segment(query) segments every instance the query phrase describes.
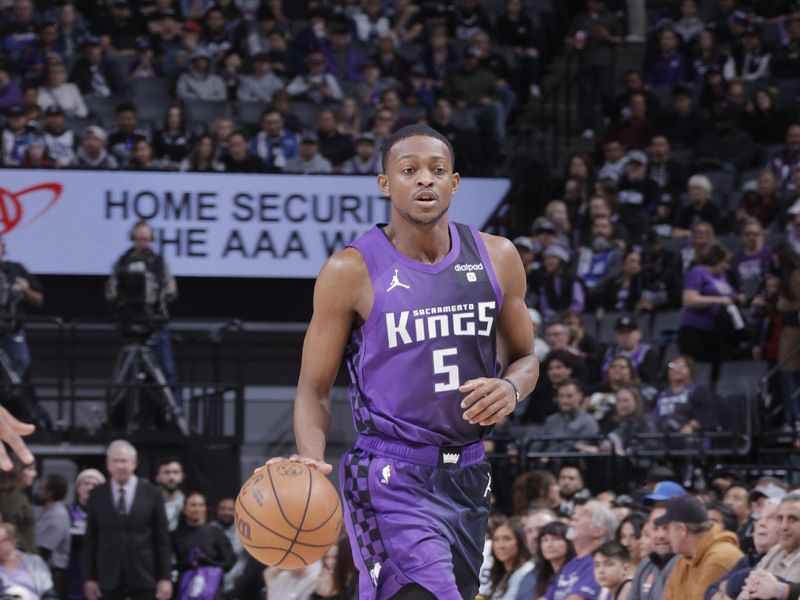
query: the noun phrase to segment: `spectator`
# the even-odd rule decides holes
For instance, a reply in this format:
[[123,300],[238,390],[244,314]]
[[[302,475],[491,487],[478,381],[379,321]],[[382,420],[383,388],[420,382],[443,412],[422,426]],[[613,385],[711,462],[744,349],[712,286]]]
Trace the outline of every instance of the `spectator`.
[[203,33],[200,45],[208,53],[206,57],[210,60],[213,59],[215,63],[223,60],[225,55],[234,48],[237,42],[236,37],[236,26],[232,21],[228,21],[227,17],[220,4],[210,6],[203,16]]
[[644,80],[641,72],[636,69],[629,69],[624,76],[624,92],[615,99],[614,118],[623,120],[629,118],[631,114],[631,97],[636,94],[644,94],[647,108],[647,117],[650,119],[656,119],[659,115],[662,108],[656,95],[652,93],[649,89],[645,87]]
[[[795,191],[795,174],[800,168],[800,123],[793,123],[786,129],[785,138],[785,146],[775,155],[770,160],[768,166],[776,176],[782,190]],[[800,21],[797,26],[800,28]]]
[[285,168],[287,161],[296,157],[300,147],[300,138],[295,132],[285,127],[284,120],[280,113],[274,110],[267,110],[262,114],[260,122],[261,130],[250,142],[249,149],[250,153],[261,159],[266,166],[281,170]]
[[720,528],[709,520],[707,512],[699,500],[687,495],[667,501],[665,514],[654,522],[657,526],[668,525],[670,541],[674,550],[680,557],[674,567],[665,587],[664,600],[674,600],[684,598],[702,598],[708,587],[733,567],[742,555],[738,547],[735,535]]
[[699,170],[721,170],[726,172],[735,173],[743,171],[750,167],[753,157],[754,148],[752,138],[733,121],[729,107],[719,104],[712,113],[712,127],[708,128],[697,140],[694,146],[694,160],[695,168]]
[[587,600],[599,597],[601,589],[594,576],[592,553],[605,542],[610,540],[617,526],[617,520],[611,510],[595,500],[591,500],[585,504],[577,508],[570,522],[571,538],[575,546],[576,556],[562,567],[556,579],[555,584],[545,595],[546,600]]
[[119,54],[126,56],[133,56],[136,40],[146,32],[137,12],[132,14],[128,0],[112,0],[110,11],[100,15],[90,29],[104,41],[104,45]]
[[[377,51],[373,54],[373,59],[380,72],[381,77],[386,81],[395,86],[402,85],[409,75],[409,66],[406,60],[397,53],[394,36],[390,33],[381,34],[377,42]],[[424,66],[421,72],[424,78]]]
[[362,130],[361,121],[362,123],[360,108],[357,99],[352,96],[347,96],[342,100],[337,117],[339,132],[354,139],[359,135]]
[[569,262],[569,253],[567,249],[557,244],[551,244],[544,249],[543,256],[543,270],[538,283],[538,309],[546,321],[552,320],[559,312],[570,308],[580,314],[584,308],[584,292],[580,282],[566,273]]
[[92,491],[89,500],[85,541],[85,577],[84,592],[88,600],[96,600],[100,597],[114,598],[129,595],[135,598],[155,598],[159,600],[168,600],[173,592],[170,577],[170,548],[168,527],[162,498],[158,488],[138,479],[134,473],[138,463],[136,449],[126,441],[116,440],[107,449],[107,468],[112,481],[100,485]]
[[777,145],[783,142],[790,122],[786,113],[776,106],[775,92],[770,88],[762,88],[755,92],[754,99],[744,115],[743,120],[744,127],[755,143],[762,145]]
[[549,437],[556,438],[546,441],[544,452],[569,452],[580,451],[586,445],[593,443],[593,438],[599,434],[599,428],[597,422],[590,415],[580,408],[584,399],[584,393],[580,385],[577,381],[570,379],[557,386],[557,400],[558,412],[546,418],[544,429]]
[[533,470],[524,473],[515,479],[513,485],[513,515],[520,516],[525,514],[531,509],[536,508],[554,510],[558,505],[559,488],[555,478],[548,470]]
[[673,237],[688,237],[694,224],[701,222],[709,223],[716,230],[720,230],[721,217],[719,207],[711,201],[713,189],[711,181],[704,175],[697,174],[692,176],[688,182],[689,204],[683,207],[678,214],[673,231]]
[[577,275],[583,282],[587,290],[589,299],[587,303],[590,309],[595,307],[601,299],[602,294],[609,282],[614,280],[621,273],[622,257],[622,251],[612,242],[613,228],[610,219],[601,217],[595,219],[592,224],[592,239],[590,248],[582,248],[578,256]]
[[365,175],[376,175],[381,172],[380,156],[376,151],[375,137],[369,132],[357,135],[355,139],[355,155],[346,160],[342,166],[342,173],[348,174]]
[[20,105],[22,100],[20,87],[16,81],[11,79],[8,67],[0,63],[0,111],[5,112],[12,108]]
[[358,97],[363,105],[370,105],[379,106],[381,95],[387,88],[386,80],[381,77],[380,70],[377,64],[373,62],[366,62],[362,68],[362,79],[356,86],[356,92]]
[[734,288],[739,291],[743,299],[743,306],[750,307],[760,306],[763,299],[762,296],[754,305],[753,302],[764,287],[765,283],[772,261],[773,249],[764,245],[764,233],[761,224],[757,219],[747,218],[743,223],[742,235],[743,249],[734,256],[731,265],[731,278]]
[[[357,83],[361,81],[361,70],[367,59],[355,43],[351,43],[350,34],[350,25],[344,16],[339,15],[332,18],[327,33],[327,37],[321,48],[322,55],[327,65],[327,72],[338,82]],[[339,100],[341,96],[335,99]]]
[[147,39],[143,38],[137,41],[136,49],[137,53],[136,60],[130,65],[129,74],[130,78],[143,79],[150,79],[163,76],[160,65],[156,60],[154,53]]
[[560,497],[560,502],[558,506],[558,513],[567,516],[572,516],[577,506],[591,498],[591,492],[585,487],[583,475],[580,469],[573,465],[563,465],[558,472],[558,486]]
[[152,147],[147,139],[141,139],[134,142],[133,149],[127,164],[127,169],[133,171],[156,171],[161,170],[161,166],[154,161]]
[[695,363],[689,356],[679,355],[670,360],[667,365],[667,386],[656,396],[652,417],[659,431],[670,433],[679,433],[688,434],[700,430],[707,421],[707,413],[711,407],[712,399],[708,390],[705,385],[695,383]]
[[240,101],[253,102],[270,102],[275,91],[283,89],[284,85],[283,81],[276,75],[272,71],[272,67],[267,52],[260,52],[253,57],[253,74],[244,76],[239,84],[237,96]]
[[558,200],[552,200],[545,205],[544,217],[556,227],[558,236],[557,240],[568,247],[570,244],[572,229],[568,208],[565,202]]
[[[658,445],[654,439],[640,439],[642,435],[652,434],[656,432],[655,426],[652,420],[645,410],[645,402],[639,389],[636,385],[626,384],[616,391],[616,401],[614,405],[614,418],[611,422],[614,428],[608,434],[608,441],[601,445],[601,450],[610,450],[612,446],[616,454],[620,456],[629,456],[636,466],[635,453],[636,448],[653,449]],[[637,554],[633,548],[629,548],[634,564],[638,564]]]
[[191,138],[187,130],[184,111],[181,104],[174,104],[165,111],[162,129],[156,132],[153,138],[153,154],[158,163],[164,167],[175,171],[182,161],[187,157],[191,143]]
[[703,110],[694,106],[690,90],[684,86],[676,86],[673,91],[672,102],[672,110],[663,117],[660,128],[667,136],[673,148],[680,151],[692,149],[701,133],[706,129],[707,118]]
[[300,600],[310,599],[322,572],[322,561],[317,561],[308,566],[293,570],[286,570],[270,567],[264,571],[264,579],[266,583],[268,598],[289,598],[293,596]]
[[235,512],[234,508],[235,502],[234,498],[223,498],[217,503],[216,520],[211,522],[211,526],[219,529],[225,536],[230,544],[234,554],[236,561],[233,567],[225,573],[223,581],[223,591],[228,594],[233,590],[237,580],[243,572],[248,556],[237,533],[235,525]]
[[604,292],[603,307],[607,310],[621,312],[636,312],[647,309],[649,305],[642,298],[643,279],[642,272],[642,260],[641,255],[637,250],[632,250],[625,255],[622,266],[622,272],[620,276],[608,285]]
[[572,542],[569,538],[567,524],[557,521],[545,525],[541,528],[537,540],[538,557],[535,570],[536,576],[536,583],[533,597],[537,599],[546,598],[552,598],[557,591],[556,582],[563,567],[575,558],[575,549]]
[[497,526],[492,533],[492,552],[493,562],[491,570],[491,585],[489,593],[489,597],[493,599],[512,600],[519,598],[526,598],[532,595],[535,580],[534,569],[534,564],[531,559],[531,554],[525,542],[525,535],[520,525],[510,520]]
[[53,587],[60,597],[64,596],[66,589],[66,575],[69,564],[70,546],[70,515],[63,501],[67,494],[68,486],[66,479],[59,474],[51,473],[40,479],[38,486],[38,497],[41,503],[41,509],[36,519],[36,536],[38,547],[38,554],[46,561],[52,575]]
[[125,82],[118,66],[105,52],[98,37],[88,34],[83,41],[83,52],[81,57],[77,59],[73,68],[71,78],[84,96],[92,96],[107,97],[125,92]]
[[688,79],[692,81],[697,85],[702,84],[706,79],[707,74],[713,71],[722,74],[727,57],[723,55],[717,43],[716,37],[713,31],[708,28],[704,28],[700,33],[697,41],[694,47],[694,55],[690,65],[690,73]]
[[469,47],[462,56],[460,67],[450,72],[447,77],[442,92],[443,96],[450,100],[456,107],[471,109],[479,123],[483,125],[486,131],[491,132],[492,148],[501,147],[505,139],[505,123],[506,115],[502,105],[499,101],[499,92],[496,78],[494,74],[480,67],[479,62],[480,52],[477,48]]
[[285,80],[290,80],[305,71],[305,66],[303,56],[294,49],[289,47],[285,35],[281,32],[276,30],[269,33],[269,42],[270,48],[268,54],[269,61],[275,74]]
[[542,338],[538,336],[538,332],[541,326],[542,321],[541,316],[536,309],[529,308],[528,311],[532,321],[534,338],[534,342],[533,351],[536,357],[541,361],[546,358],[550,350],[549,346]]
[[734,512],[736,518],[737,526],[736,532],[739,540],[739,547],[744,551],[750,551],[752,544],[753,528],[754,524],[751,514],[751,509],[749,496],[750,491],[744,483],[737,482],[730,486],[726,491],[722,502]]
[[0,577],[3,583],[3,592],[12,597],[46,600],[58,600],[60,596],[58,591],[53,588],[53,580],[45,562],[40,556],[18,550],[19,538],[15,526],[7,522],[0,522]]
[[180,516],[184,508],[186,499],[180,488],[183,482],[184,474],[181,462],[176,457],[169,456],[159,459],[155,481],[161,491],[169,531],[173,532],[177,528]]
[[135,105],[125,102],[118,105],[116,109],[116,125],[110,132],[108,136],[108,147],[109,151],[120,164],[126,164],[130,157],[136,142],[148,139],[145,131],[138,128],[138,117]]
[[517,102],[517,94],[515,90],[518,70],[512,68],[501,53],[493,50],[491,37],[485,31],[478,31],[472,35],[472,48],[477,49],[479,54],[479,66],[493,74],[496,78],[498,92],[506,117],[510,114]]
[[531,508],[522,518],[522,525],[525,538],[525,545],[531,554],[532,560],[536,563],[542,558],[539,554],[538,542],[538,538],[543,527],[556,521],[556,514],[552,510],[545,508]]
[[172,534],[172,543],[175,565],[178,571],[178,580],[181,588],[196,585],[193,578],[199,578],[204,582],[203,592],[212,597],[219,597],[222,586],[222,578],[217,581],[218,589],[210,588],[212,582],[194,570],[199,567],[208,567],[217,568],[222,572],[228,572],[236,562],[236,557],[228,539],[220,529],[207,524],[207,504],[204,496],[196,492],[186,495],[180,523]]
[[48,155],[54,160],[56,167],[66,167],[72,165],[75,161],[75,136],[73,131],[67,127],[62,109],[58,106],[52,105],[45,110],[45,121],[43,133],[44,141]]
[[648,150],[649,156],[648,177],[657,184],[662,193],[668,193],[676,197],[685,189],[688,176],[685,165],[671,157],[671,146],[669,138],[663,134],[658,134],[652,137]]
[[595,337],[586,331],[581,315],[571,310],[567,310],[562,315],[561,322],[568,327],[570,335],[569,347],[574,354],[585,361],[590,380],[595,380],[599,378],[599,370],[603,353],[603,349]]
[[631,571],[631,558],[628,550],[617,541],[608,541],[603,544],[592,553],[595,579],[602,588],[599,598],[627,600],[630,591],[631,581],[629,575]]
[[646,148],[656,131],[656,125],[648,116],[647,96],[642,92],[634,92],[629,95],[628,107],[624,112],[623,116],[611,124],[606,134],[606,139],[616,139],[628,149],[641,149]]
[[[770,549],[757,565],[755,570],[748,578],[745,589],[752,590],[756,582],[761,576],[761,572],[765,571],[785,582],[794,583],[800,583],[800,539],[800,494],[794,493],[784,496],[779,505],[775,516],[779,523],[778,543]],[[786,596],[775,594],[776,598]],[[764,597],[760,595],[754,597]]]
[[656,525],[655,521],[665,515],[667,509],[663,506],[656,506],[651,510],[647,523],[651,550],[642,560],[636,570],[633,580],[628,600],[660,600],[663,596],[666,583],[678,559],[672,550],[667,525]]
[[673,26],[675,31],[680,35],[684,43],[693,42],[705,27],[705,23],[698,15],[698,8],[696,0],[683,0],[680,5],[681,18],[675,22]]
[[119,165],[115,157],[107,152],[105,146],[107,138],[105,131],[100,126],[92,125],[85,130],[80,146],[77,151],[75,164],[78,168],[91,169],[117,169]]
[[620,218],[635,240],[639,240],[645,236],[647,231],[647,221],[656,211],[656,204],[661,194],[658,185],[647,176],[648,162],[647,154],[641,150],[633,150],[627,153],[624,169],[624,174],[618,185],[618,198],[620,206]]
[[172,8],[165,8],[157,12],[154,17],[154,22],[158,22],[158,29],[148,40],[156,62],[156,71],[167,77],[174,77],[176,70],[176,64],[183,49],[183,43],[181,34],[180,23],[176,10]]
[[780,79],[794,79],[800,76],[800,17],[795,13],[786,18],[786,37],[788,37],[781,46],[776,49],[770,62],[771,72],[774,77]]
[[741,44],[737,44],[734,48],[732,65],[735,72],[726,74],[727,79],[738,78],[742,81],[756,81],[769,77],[769,70],[771,54],[764,49],[759,30],[756,25],[749,25],[741,39]]
[[313,132],[305,132],[301,137],[301,143],[298,155],[288,160],[284,169],[287,172],[292,173],[315,174],[327,174],[333,171],[330,161],[322,156],[319,151],[319,141],[317,135]]
[[642,382],[653,383],[657,380],[658,372],[658,357],[655,349],[650,344],[642,343],[642,334],[635,317],[630,315],[624,315],[619,317],[615,325],[615,343],[608,348],[604,357],[601,373],[604,379],[608,376],[609,367],[613,359],[618,356],[628,357]]
[[615,182],[619,180],[624,174],[624,168],[627,157],[625,151],[625,146],[617,139],[610,138],[603,143],[603,152],[604,162],[597,174],[597,179],[601,180],[610,178]]
[[231,173],[262,173],[275,170],[277,167],[265,165],[261,158],[248,152],[248,145],[246,137],[242,132],[235,131],[228,136],[227,142],[228,153],[222,157],[221,161],[224,166],[225,171]]
[[325,72],[325,56],[320,53],[313,53],[306,58],[308,69],[308,74],[297,75],[289,84],[286,89],[291,97],[318,104],[340,101],[344,95],[338,81],[334,75]]
[[182,160],[178,168],[180,172],[219,172],[224,171],[224,165],[216,159],[216,151],[213,136],[206,134],[198,137],[188,157]]
[[691,226],[690,235],[690,244],[681,250],[681,266],[684,273],[688,272],[689,269],[698,264],[701,258],[715,241],[714,227],[709,223],[705,221],[697,221]]
[[682,84],[686,80],[688,65],[687,59],[679,49],[679,41],[675,30],[669,26],[664,26],[658,33],[658,40],[659,52],[658,56],[646,69],[646,83],[651,86],[670,86]]
[[83,587],[84,577],[83,573],[84,565],[84,541],[86,529],[88,504],[91,491],[100,484],[105,483],[105,476],[99,471],[95,469],[85,469],[78,474],[75,484],[75,502],[69,507],[70,527],[70,543],[69,564],[66,576],[66,600],[84,600]]
[[15,458],[11,471],[0,471],[0,509],[4,523],[12,524],[18,534],[14,536],[20,548],[27,552],[35,553],[38,547],[35,536],[35,522],[33,510],[27,497],[22,493],[21,484],[21,476],[23,465]]
[[45,84],[39,87],[37,99],[38,104],[43,110],[52,105],[59,106],[67,115],[82,118],[87,117],[89,113],[80,91],[76,85],[68,82],[66,68],[61,64],[53,64],[46,71]]
[[520,80],[517,93],[519,97],[524,98],[527,94],[535,98],[541,96],[540,83],[540,55],[539,48],[540,44],[539,33],[532,21],[525,13],[524,3],[520,0],[506,0],[504,13],[495,21],[494,40],[501,40],[513,49],[515,59],[519,65]]
[[186,100],[224,101],[227,97],[227,91],[225,83],[221,77],[210,72],[210,55],[208,51],[203,49],[198,49],[191,55],[189,69],[178,77],[176,89],[176,94],[179,99]]
[[55,168],[55,164],[51,157],[47,154],[47,148],[43,137],[37,134],[32,137],[26,150],[20,168],[37,168],[50,169]]
[[613,416],[614,405],[616,401],[616,393],[624,386],[634,384],[638,385],[640,381],[636,370],[630,358],[626,356],[619,355],[612,358],[608,367],[607,378],[603,383],[596,385],[590,390],[591,394],[589,398],[587,409],[605,431],[609,430]]
[[316,131],[319,141],[319,150],[321,155],[329,161],[335,172],[340,171],[344,162],[354,156],[354,148],[351,138],[342,134],[338,130],[338,125],[334,111],[327,109],[323,109],[317,114]]
[[237,101],[237,93],[243,77],[241,73],[242,63],[241,55],[236,50],[229,50],[224,56],[220,64],[217,68],[217,73],[223,81],[226,87],[226,99],[231,102]]
[[579,117],[582,134],[585,138],[594,138],[595,120],[595,104],[597,100],[601,101],[604,113],[608,111],[613,100],[613,79],[612,70],[615,48],[623,42],[618,21],[615,15],[607,11],[604,0],[586,0],[586,11],[575,16],[570,24],[567,42],[578,51]]
[[717,363],[722,360],[725,350],[722,332],[726,325],[724,319],[728,318],[724,312],[728,306],[734,305],[736,293],[727,280],[726,274],[730,267],[731,253],[723,246],[714,242],[700,258],[700,263],[690,269],[684,278],[682,301],[684,309],[679,335],[678,343],[682,353],[687,354],[696,360]]
[[776,177],[772,171],[765,169],[758,174],[756,190],[749,190],[744,193],[740,201],[736,216],[740,224],[750,217],[755,217],[760,223],[763,228],[769,228],[777,216],[780,208],[780,202]]

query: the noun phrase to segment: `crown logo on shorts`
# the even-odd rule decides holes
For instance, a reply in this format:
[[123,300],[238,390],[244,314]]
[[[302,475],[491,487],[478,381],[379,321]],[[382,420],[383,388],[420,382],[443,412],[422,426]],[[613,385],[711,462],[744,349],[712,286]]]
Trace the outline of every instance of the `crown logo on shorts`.
[[444,464],[458,464],[459,459],[461,455],[457,452],[451,453],[444,452],[442,456],[442,460]]

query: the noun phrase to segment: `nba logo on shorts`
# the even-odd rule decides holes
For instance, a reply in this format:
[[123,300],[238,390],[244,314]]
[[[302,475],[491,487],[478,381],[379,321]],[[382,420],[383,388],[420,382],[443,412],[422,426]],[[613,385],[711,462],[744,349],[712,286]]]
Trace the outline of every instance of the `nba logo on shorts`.
[[477,276],[475,273],[471,272],[467,272],[466,275],[468,281],[471,282],[476,282],[477,280]]
[[382,477],[380,481],[381,481],[382,484],[387,485],[389,484],[389,480],[391,476],[391,465],[387,465],[382,469],[381,473]]

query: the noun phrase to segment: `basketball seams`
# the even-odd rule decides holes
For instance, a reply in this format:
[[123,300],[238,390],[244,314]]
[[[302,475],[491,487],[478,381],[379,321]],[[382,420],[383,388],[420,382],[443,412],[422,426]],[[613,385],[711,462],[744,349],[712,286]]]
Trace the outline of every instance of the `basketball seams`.
[[[295,536],[289,547],[285,552],[284,556],[274,565],[277,567],[288,557],[300,534],[302,526],[308,513],[313,486],[313,479],[310,467],[304,465],[308,474],[307,498],[299,526],[295,527]],[[275,488],[274,482],[272,478],[271,469],[268,469],[271,484],[273,488],[273,493],[280,511],[284,519],[289,525],[294,527],[290,520],[286,517],[281,504],[281,500]]]
[[325,518],[318,526],[314,528],[304,529],[297,529],[301,533],[309,533],[317,531],[326,525],[339,511],[341,505],[338,494],[336,498],[337,501],[330,515]]
[[242,510],[254,521],[266,530],[278,537],[286,541],[291,541],[291,538],[274,530],[267,526],[255,517],[247,508],[243,503],[239,502],[239,506],[241,506]]

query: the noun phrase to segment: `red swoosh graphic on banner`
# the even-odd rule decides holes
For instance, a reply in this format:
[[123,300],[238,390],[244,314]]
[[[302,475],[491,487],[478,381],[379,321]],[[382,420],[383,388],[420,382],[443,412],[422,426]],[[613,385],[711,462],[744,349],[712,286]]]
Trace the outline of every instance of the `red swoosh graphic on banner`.
[[8,233],[16,227],[22,221],[24,214],[24,206],[21,200],[22,197],[29,193],[45,190],[51,191],[53,195],[51,200],[26,224],[33,223],[54,206],[59,199],[63,189],[62,184],[52,182],[37,185],[26,188],[15,193],[4,188],[0,188],[0,235]]

